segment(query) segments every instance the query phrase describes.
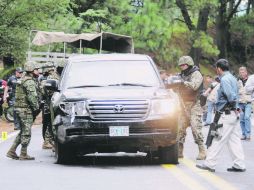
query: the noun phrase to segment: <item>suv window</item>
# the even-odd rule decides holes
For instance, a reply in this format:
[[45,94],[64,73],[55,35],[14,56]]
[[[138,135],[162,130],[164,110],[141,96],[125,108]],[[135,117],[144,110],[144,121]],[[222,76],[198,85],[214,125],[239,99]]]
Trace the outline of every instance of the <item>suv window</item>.
[[126,86],[130,85],[137,86],[159,86],[160,82],[158,77],[152,65],[149,61],[98,61],[94,62],[93,61],[89,62],[74,62],[69,66],[65,76],[63,87],[66,88],[70,88],[90,86],[90,87],[103,86],[108,86],[121,85]]

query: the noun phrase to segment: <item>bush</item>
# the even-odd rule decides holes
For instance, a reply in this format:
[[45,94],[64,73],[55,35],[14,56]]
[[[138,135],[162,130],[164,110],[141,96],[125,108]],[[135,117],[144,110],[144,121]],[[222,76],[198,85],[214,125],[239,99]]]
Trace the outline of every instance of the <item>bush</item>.
[[7,80],[9,76],[13,74],[15,70],[16,66],[14,67],[12,67],[4,69],[2,68],[0,71],[1,71],[0,74],[0,79],[2,79]]

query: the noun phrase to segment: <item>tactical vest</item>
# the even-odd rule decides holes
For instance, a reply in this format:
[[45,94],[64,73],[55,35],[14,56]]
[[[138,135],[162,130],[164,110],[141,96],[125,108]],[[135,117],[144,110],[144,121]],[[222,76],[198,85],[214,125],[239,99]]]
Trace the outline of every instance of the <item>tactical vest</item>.
[[[200,95],[202,94],[203,88],[203,80],[202,83],[198,89],[199,90],[194,91],[194,90],[188,87],[185,87],[185,86],[181,89],[180,94],[184,102],[194,102],[199,99]],[[181,75],[182,79],[185,81],[186,81],[190,82],[191,80],[192,73],[196,72],[200,72],[199,68],[197,66],[193,66],[193,67],[187,70],[182,72]]]
[[16,100],[14,106],[16,108],[24,108],[28,109],[32,111],[29,105],[29,103],[26,97],[27,95],[27,93],[25,91],[24,86],[23,86],[25,82],[29,80],[33,80],[33,78],[29,76],[26,76],[20,80],[16,85],[16,92],[15,90]]
[[50,74],[49,75],[47,79],[54,79],[59,80],[60,78],[58,74],[56,72],[52,71],[48,73]]

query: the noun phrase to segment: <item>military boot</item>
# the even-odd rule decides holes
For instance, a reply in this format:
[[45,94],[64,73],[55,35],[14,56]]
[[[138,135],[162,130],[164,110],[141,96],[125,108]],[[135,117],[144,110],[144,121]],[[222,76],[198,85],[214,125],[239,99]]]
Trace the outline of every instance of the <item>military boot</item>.
[[183,158],[183,144],[181,143],[179,143],[178,150],[178,158]]
[[19,159],[20,160],[35,160],[35,158],[28,155],[27,152],[27,147],[22,147],[21,149],[21,153]]
[[11,147],[9,151],[7,152],[6,156],[13,159],[18,160],[19,158],[15,151],[16,151],[16,148],[12,147]]
[[202,144],[203,145],[198,145],[199,151],[198,157],[195,159],[200,160],[205,160],[206,158],[206,151],[204,145]]
[[42,149],[52,149],[52,144],[48,142],[44,141],[43,146],[42,144]]
[[6,156],[13,159],[18,160],[19,158],[15,151],[14,150],[10,150],[8,151]]

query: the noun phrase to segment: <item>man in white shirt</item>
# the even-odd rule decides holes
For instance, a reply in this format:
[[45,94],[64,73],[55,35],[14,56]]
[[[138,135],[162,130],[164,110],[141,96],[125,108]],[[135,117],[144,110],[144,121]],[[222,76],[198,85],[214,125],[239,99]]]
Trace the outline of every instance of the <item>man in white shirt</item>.
[[[242,131],[242,136],[241,140],[250,140],[251,128],[251,114],[252,110],[251,99],[251,94],[253,93],[251,90],[247,92],[245,86],[246,88],[247,82],[248,84],[247,89],[251,89],[250,85],[248,82],[248,73],[246,67],[240,67],[239,69],[239,73],[240,79],[238,80],[239,90],[239,108],[241,109],[240,116],[240,124]],[[254,86],[252,86],[252,90],[254,87]]]

